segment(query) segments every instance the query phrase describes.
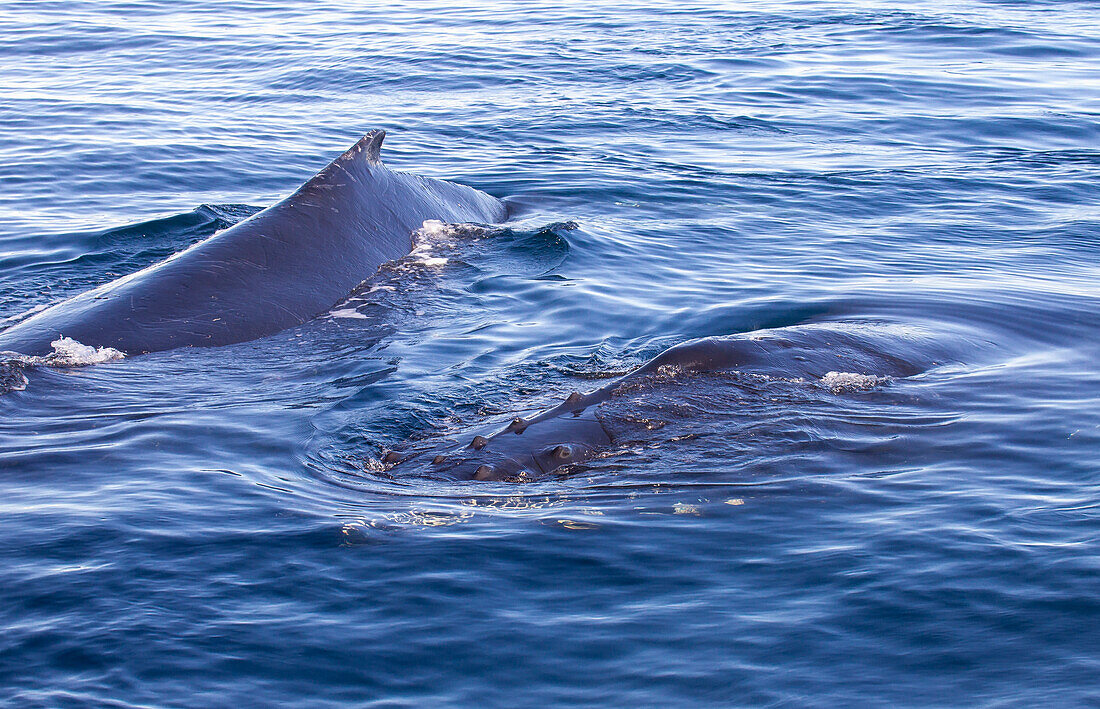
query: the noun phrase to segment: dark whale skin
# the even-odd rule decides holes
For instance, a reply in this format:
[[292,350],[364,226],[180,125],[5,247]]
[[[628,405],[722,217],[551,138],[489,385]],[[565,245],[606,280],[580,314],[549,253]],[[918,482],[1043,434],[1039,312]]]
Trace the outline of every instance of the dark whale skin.
[[594,412],[598,406],[631,387],[644,387],[649,377],[740,370],[774,376],[819,379],[831,371],[859,372],[880,377],[910,377],[953,358],[950,349],[936,342],[898,333],[889,328],[846,326],[840,323],[823,323],[692,340],[669,348],[631,372],[586,395],[575,391],[554,407],[521,415],[502,428],[482,430],[467,441],[438,450],[389,451],[382,460],[391,467],[416,465],[433,475],[460,480],[528,480],[589,459],[615,442]]
[[502,201],[468,186],[388,170],[381,162],[379,152],[385,131],[375,129],[281,202],[161,262],[61,302],[0,332],[0,350],[29,355],[47,355],[53,342],[63,335],[93,347],[109,347],[131,355],[195,346],[218,346],[258,339],[303,323],[327,311],[385,263],[410,253],[412,233],[426,221],[496,223],[506,218]]

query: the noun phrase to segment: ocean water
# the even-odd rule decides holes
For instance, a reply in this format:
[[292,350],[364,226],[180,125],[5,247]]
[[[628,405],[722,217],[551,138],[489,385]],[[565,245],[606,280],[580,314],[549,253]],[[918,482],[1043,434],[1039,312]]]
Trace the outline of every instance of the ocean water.
[[[1100,692],[1100,12],[1095,2],[767,0],[732,3],[394,5],[359,2],[22,2],[0,3],[0,318],[7,321],[162,259],[283,197],[373,127],[389,131],[383,158],[395,169],[462,182],[508,200],[514,215],[506,225],[427,225],[411,257],[385,267],[329,315],[267,339],[221,348],[179,350],[80,367],[39,366],[11,373],[0,401],[0,703],[18,707],[463,706],[1096,706]],[[672,376],[603,411],[618,440],[591,462],[523,483],[459,481],[391,469],[378,461],[386,450],[457,436],[600,386],[676,343],[765,329],[796,335],[818,327],[874,332],[885,356],[918,351],[932,363],[914,375],[876,379],[848,370],[820,381],[748,372]]]

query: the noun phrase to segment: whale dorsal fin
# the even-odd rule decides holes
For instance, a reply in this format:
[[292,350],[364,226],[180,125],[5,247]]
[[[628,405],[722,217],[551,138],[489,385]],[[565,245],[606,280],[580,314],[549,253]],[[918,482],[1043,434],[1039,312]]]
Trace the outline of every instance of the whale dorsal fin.
[[353,180],[360,178],[362,170],[356,167],[362,164],[381,166],[380,149],[386,133],[381,129],[375,129],[370,131],[362,138],[300,187],[294,194],[303,194],[321,186],[329,187],[345,183],[350,173]]
[[371,163],[380,163],[381,159],[380,154],[381,146],[386,134],[384,130],[380,129],[373,129],[366,134],[358,143],[356,147],[362,152],[366,160]]

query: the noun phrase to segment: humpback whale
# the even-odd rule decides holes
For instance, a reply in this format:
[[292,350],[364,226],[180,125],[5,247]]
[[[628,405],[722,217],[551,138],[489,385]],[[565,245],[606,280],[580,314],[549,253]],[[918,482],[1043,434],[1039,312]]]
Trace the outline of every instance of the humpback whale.
[[412,233],[426,221],[493,223],[503,221],[507,212],[501,200],[468,186],[389,170],[381,163],[380,148],[386,132],[374,129],[284,200],[162,261],[54,305],[0,331],[0,349],[34,357],[50,354],[51,344],[63,336],[92,347],[109,348],[131,355],[191,346],[219,346],[262,338],[305,322],[325,312],[388,261],[407,255],[412,249]]
[[432,450],[388,451],[381,460],[392,469],[414,466],[430,475],[459,480],[527,481],[594,457],[616,442],[599,415],[599,407],[610,399],[635,393],[642,397],[664,377],[673,379],[692,374],[735,371],[775,378],[815,381],[836,390],[918,374],[945,360],[943,347],[911,332],[888,326],[871,327],[830,323],[763,330],[735,335],[695,339],[667,349],[634,370],[587,394],[573,392],[557,405],[514,418],[502,427],[487,429],[438,452]]

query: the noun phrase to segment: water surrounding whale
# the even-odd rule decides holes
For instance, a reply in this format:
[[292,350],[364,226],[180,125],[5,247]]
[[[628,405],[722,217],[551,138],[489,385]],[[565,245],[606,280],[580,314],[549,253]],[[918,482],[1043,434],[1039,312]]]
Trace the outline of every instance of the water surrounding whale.
[[505,219],[505,205],[495,197],[464,185],[392,171],[382,164],[379,151],[386,132],[374,129],[287,198],[241,222],[161,262],[98,287],[32,315],[0,332],[0,350],[32,356],[47,356],[61,338],[95,348],[110,348],[128,356],[189,346],[219,346],[261,338],[306,322],[327,310],[375,272],[380,265],[410,253],[412,233],[427,220],[492,223]]
[[[1089,0],[775,0],[637,3],[555,2],[411,3],[171,0],[0,2],[0,325],[166,259],[287,196],[372,127],[387,128],[382,157],[390,168],[465,183],[506,200],[506,223],[420,228],[412,254],[384,265],[347,299],[304,325],[236,346],[179,348],[90,367],[35,367],[1,374],[0,413],[0,707],[416,707],[899,707],[1100,708],[1100,2]],[[846,359],[812,369],[777,349],[768,363],[633,377],[604,402],[494,438],[479,452],[468,443],[611,383],[676,344],[769,331],[824,353],[840,329],[905,362],[874,369]],[[586,439],[564,426],[591,415],[609,437],[585,460],[520,483],[465,480],[496,451],[522,453]],[[380,463],[388,449],[417,455],[395,466]]]
[[[884,325],[824,323],[763,330],[729,336],[699,338],[670,347],[634,370],[587,394],[572,392],[559,405],[513,418],[506,426],[478,431],[442,451],[421,448],[386,452],[381,461],[392,469],[418,461],[421,472],[446,478],[524,482],[600,455],[620,438],[621,419],[615,427],[600,406],[614,399],[652,400],[658,386],[697,374],[738,373],[841,391],[873,387],[893,379],[914,376],[957,357],[962,350],[946,341],[923,336],[917,331]],[[670,399],[673,403],[685,398],[685,392],[676,393]]]

